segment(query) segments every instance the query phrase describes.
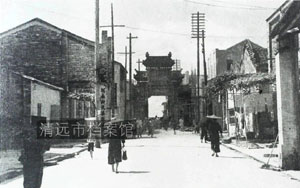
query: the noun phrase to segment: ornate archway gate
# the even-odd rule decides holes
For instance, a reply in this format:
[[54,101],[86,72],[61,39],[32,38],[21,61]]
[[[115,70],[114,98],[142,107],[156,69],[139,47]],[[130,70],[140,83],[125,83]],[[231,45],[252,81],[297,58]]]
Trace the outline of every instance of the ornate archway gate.
[[134,77],[137,82],[136,86],[135,84],[132,100],[133,108],[133,117],[143,119],[148,116],[148,98],[152,96],[167,96],[168,101],[165,105],[165,110],[164,116],[168,117],[172,117],[178,119],[183,108],[179,99],[180,87],[182,80],[184,76],[181,74],[181,70],[172,70],[172,66],[176,63],[172,58],[171,52],[166,56],[150,56],[148,52],[146,54],[146,59],[141,63],[146,67],[146,71],[136,70]]

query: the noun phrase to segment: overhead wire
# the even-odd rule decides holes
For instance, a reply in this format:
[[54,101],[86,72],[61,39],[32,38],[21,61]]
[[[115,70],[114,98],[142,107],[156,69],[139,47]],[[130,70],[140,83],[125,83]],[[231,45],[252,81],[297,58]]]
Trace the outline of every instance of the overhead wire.
[[[193,0],[183,0],[186,2],[190,3],[203,5],[211,7],[228,8],[233,9],[231,8],[238,9],[255,10],[276,10],[276,8],[264,7],[256,6],[252,6],[239,4],[235,4],[223,2],[224,3],[226,3],[226,5],[222,4],[216,4],[201,2]],[[222,1],[217,1],[215,0],[215,2],[222,2]]]
[[[56,14],[74,19],[80,19],[86,21],[93,21],[93,19],[80,17],[78,16],[71,15],[64,13],[47,9],[48,8],[44,8],[33,6],[28,4],[26,0],[23,0],[23,4],[34,9],[38,9],[49,12],[49,13]],[[191,35],[192,34],[173,32],[165,31],[150,29],[146,28],[127,26],[126,24],[125,28],[129,29],[138,30],[149,32],[159,33],[164,34],[181,36],[186,37],[190,37]],[[246,37],[253,38],[262,38],[266,36],[257,36],[259,35],[253,36],[229,36],[211,35],[206,35],[207,38],[242,38]],[[185,1],[199,4],[203,4],[203,3],[196,1],[189,0],[185,0]],[[213,0],[216,2],[223,2],[225,1]],[[204,4],[215,6],[216,5],[205,3]],[[16,3],[16,1],[15,0],[11,1]],[[229,8],[228,6],[227,8]]]

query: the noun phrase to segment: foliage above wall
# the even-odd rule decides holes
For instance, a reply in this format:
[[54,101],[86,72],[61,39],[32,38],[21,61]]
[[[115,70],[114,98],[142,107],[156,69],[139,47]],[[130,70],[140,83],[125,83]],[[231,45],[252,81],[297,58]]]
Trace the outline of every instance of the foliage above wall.
[[275,74],[262,73],[246,74],[231,73],[228,73],[221,75],[209,80],[207,87],[207,95],[216,95],[223,91],[237,89],[248,89],[251,87],[256,86],[262,84],[271,84],[275,83],[275,78],[276,80]]
[[94,94],[88,93],[75,93],[69,92],[67,96],[68,98],[73,99],[87,101],[94,102]]

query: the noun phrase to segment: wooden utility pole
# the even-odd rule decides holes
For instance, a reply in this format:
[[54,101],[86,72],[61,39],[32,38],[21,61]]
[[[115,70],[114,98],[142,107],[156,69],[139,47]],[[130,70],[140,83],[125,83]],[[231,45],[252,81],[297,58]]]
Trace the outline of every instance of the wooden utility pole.
[[132,35],[133,34],[129,33],[129,37],[126,38],[129,39],[129,117],[131,120],[132,116],[132,100],[131,102],[132,96],[132,86],[131,88],[132,82],[132,39],[136,39],[139,37],[132,37]]
[[272,27],[270,23],[269,26],[269,64],[270,62],[269,69],[269,73],[272,73],[273,71],[273,56],[272,47],[273,49],[272,44],[272,40],[271,33]]
[[96,0],[95,3],[95,39],[94,56],[95,74],[95,109],[95,116],[97,121],[99,117],[98,110],[98,102],[97,100],[99,95],[98,80],[98,73],[97,69],[99,68],[97,65],[99,61],[99,26],[99,0]]
[[114,40],[114,28],[117,27],[125,27],[125,25],[114,25],[114,19],[113,8],[113,4],[111,4],[111,25],[105,26],[99,26],[102,27],[111,27],[112,36],[111,51],[112,54],[111,55],[112,62],[111,63],[111,96],[111,101],[110,106],[112,111],[111,112],[111,118],[114,117],[115,113],[114,114],[115,107],[116,105],[114,104],[115,100],[114,102],[115,96],[115,92],[114,94],[116,87],[115,89],[114,72],[114,67],[115,57]]
[[192,14],[192,38],[196,38],[197,40],[197,95],[197,121],[199,124],[200,120],[200,29],[203,30],[204,30],[204,19],[205,15],[206,14],[197,12]]
[[[128,119],[127,114],[127,58],[128,60],[127,56],[129,53],[127,51],[127,46],[125,46],[125,52],[118,52],[118,54],[122,54],[125,55],[125,73],[126,71],[125,76],[126,74],[125,79],[125,110],[124,114],[125,112],[124,117],[126,119]],[[133,51],[132,53],[134,53]]]
[[205,52],[205,33],[203,29],[202,32],[202,37],[201,35],[202,39],[202,46],[203,60],[204,72],[204,76],[205,86],[207,86],[207,69],[206,65]]
[[[97,66],[99,62],[99,0],[96,0],[95,3],[95,48],[94,55],[95,73],[95,112],[96,122],[100,121],[99,120],[100,111],[99,109],[98,98],[100,98],[98,83],[98,73],[97,69],[101,68]],[[95,147],[100,148],[101,148],[101,143],[100,139],[97,138]],[[100,66],[100,64],[98,65]]]
[[140,64],[142,63],[139,58],[137,64],[138,62],[138,71],[140,71]]
[[[203,29],[202,32],[202,48],[203,58],[204,74],[204,83],[206,87],[207,85],[207,69],[205,55],[205,33]],[[204,115],[206,116],[208,115],[207,102],[208,104],[207,96],[206,98],[205,96],[204,103],[205,110]],[[206,92],[206,90],[203,91]],[[206,96],[206,94],[204,95]]]

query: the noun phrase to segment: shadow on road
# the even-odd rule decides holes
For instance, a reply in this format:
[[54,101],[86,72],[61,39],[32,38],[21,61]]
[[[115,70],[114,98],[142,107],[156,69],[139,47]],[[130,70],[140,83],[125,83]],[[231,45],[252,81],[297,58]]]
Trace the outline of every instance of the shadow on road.
[[139,174],[150,173],[150,171],[119,171],[119,173],[126,173]]

